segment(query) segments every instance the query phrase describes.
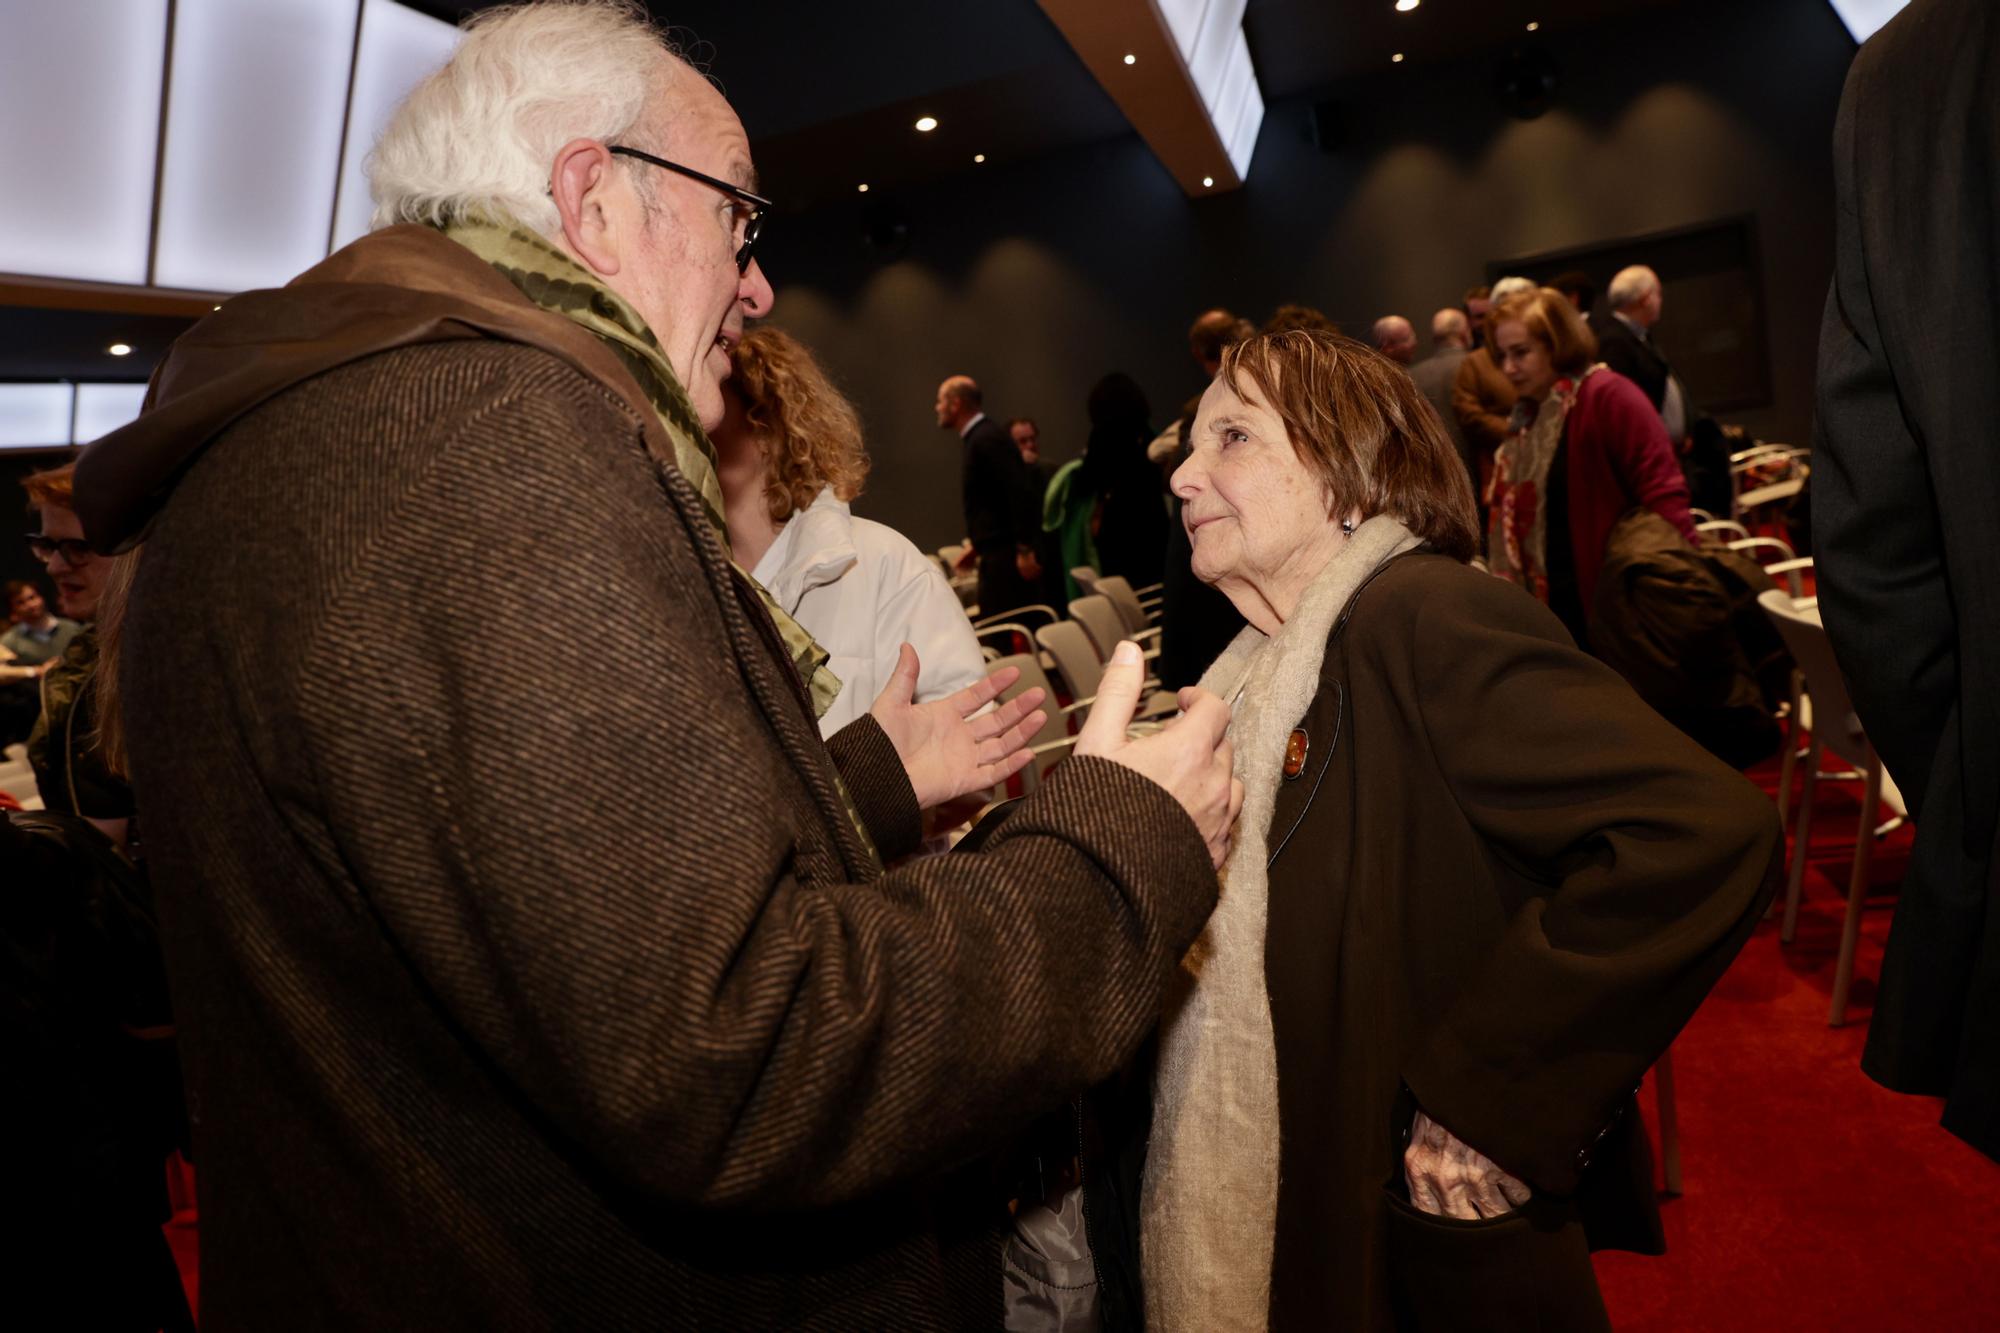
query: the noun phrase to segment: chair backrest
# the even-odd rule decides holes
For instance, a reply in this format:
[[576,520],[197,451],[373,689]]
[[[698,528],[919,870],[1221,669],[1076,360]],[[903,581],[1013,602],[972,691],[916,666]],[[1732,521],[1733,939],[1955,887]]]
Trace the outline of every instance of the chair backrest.
[[1095,568],[1087,565],[1080,565],[1069,569],[1069,575],[1086,594],[1096,593],[1096,586],[1100,576]]
[[1082,625],[1095,646],[1100,661],[1108,661],[1119,641],[1129,635],[1122,618],[1107,596],[1096,594],[1071,601],[1069,607],[1071,619]]
[[1811,701],[1814,734],[1820,743],[1848,762],[1865,768],[1872,750],[1836,663],[1830,641],[1815,609],[1800,607],[1788,593],[1777,588],[1760,593],[1758,603],[1771,619],[1805,679],[1805,690]]
[[1036,630],[1036,639],[1048,652],[1073,699],[1078,700],[1095,697],[1102,675],[1102,664],[1087,632],[1075,621],[1059,621]]
[[1128,634],[1136,634],[1150,627],[1150,620],[1136,592],[1123,576],[1103,576],[1098,579],[1096,592],[1110,599],[1121,618]]
[[[1009,700],[1031,688],[1040,687],[1045,693],[1045,720],[1041,728],[1024,742],[1030,748],[1067,737],[1067,720],[1054,703],[1055,695],[1038,659],[1032,654],[1018,654],[1000,658],[988,665],[991,672],[1010,666],[1020,670],[1019,678],[1001,694],[1001,701]],[[1031,791],[1037,786],[1042,775],[1062,756],[1058,754],[1047,757],[1047,762],[1032,763],[1022,771],[1024,790]]]

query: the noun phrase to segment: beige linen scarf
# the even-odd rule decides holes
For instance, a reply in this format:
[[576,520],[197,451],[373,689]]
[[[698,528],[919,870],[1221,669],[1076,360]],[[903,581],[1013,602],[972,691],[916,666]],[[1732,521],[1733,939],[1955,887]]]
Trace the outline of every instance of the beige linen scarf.
[[1421,544],[1398,520],[1380,514],[1359,528],[1309,587],[1289,620],[1271,637],[1246,627],[1202,678],[1202,687],[1235,702],[1230,730],[1245,798],[1226,865],[1219,906],[1187,958],[1163,1023],[1154,1089],[1154,1118],[1141,1197],[1142,1258],[1149,1327],[1186,1333],[1230,1333],[1267,1327],[1279,1173],[1279,1116],[1274,1040],[1264,965],[1268,908],[1267,843],[1286,744],[1317,692],[1329,633],[1352,596],[1382,563]]

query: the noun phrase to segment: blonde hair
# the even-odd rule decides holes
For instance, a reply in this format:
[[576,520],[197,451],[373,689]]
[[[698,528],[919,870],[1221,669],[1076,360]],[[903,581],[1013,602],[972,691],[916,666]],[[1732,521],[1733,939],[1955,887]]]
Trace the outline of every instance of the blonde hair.
[[772,518],[781,523],[810,505],[822,489],[830,486],[839,499],[849,502],[861,493],[869,468],[859,415],[803,345],[779,329],[765,327],[750,331],[731,350],[733,373],[727,384],[743,404],[749,428],[768,446],[765,489]]

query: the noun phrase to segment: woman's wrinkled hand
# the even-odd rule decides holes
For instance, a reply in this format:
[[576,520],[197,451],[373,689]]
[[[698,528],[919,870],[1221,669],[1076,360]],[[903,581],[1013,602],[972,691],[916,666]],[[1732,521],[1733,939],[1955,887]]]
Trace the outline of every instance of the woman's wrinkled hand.
[[1460,1140],[1419,1110],[1413,1122],[1409,1144],[1404,1153],[1404,1172],[1412,1204],[1423,1212],[1465,1220],[1478,1220],[1502,1216],[1527,1203],[1531,1196],[1530,1187]]

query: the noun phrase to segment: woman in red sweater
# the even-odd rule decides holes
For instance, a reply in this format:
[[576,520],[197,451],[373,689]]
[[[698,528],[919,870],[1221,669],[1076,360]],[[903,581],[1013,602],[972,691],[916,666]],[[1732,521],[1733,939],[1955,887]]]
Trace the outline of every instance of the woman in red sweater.
[[1503,373],[1518,392],[1513,434],[1500,446],[1489,496],[1488,562],[1494,572],[1529,589],[1558,616],[1582,644],[1608,536],[1619,517],[1637,506],[1652,509],[1693,542],[1695,537],[1686,482],[1663,423],[1642,390],[1625,377],[1596,362],[1597,342],[1569,300],[1553,289],[1541,288],[1498,303],[1488,315],[1487,338]]

